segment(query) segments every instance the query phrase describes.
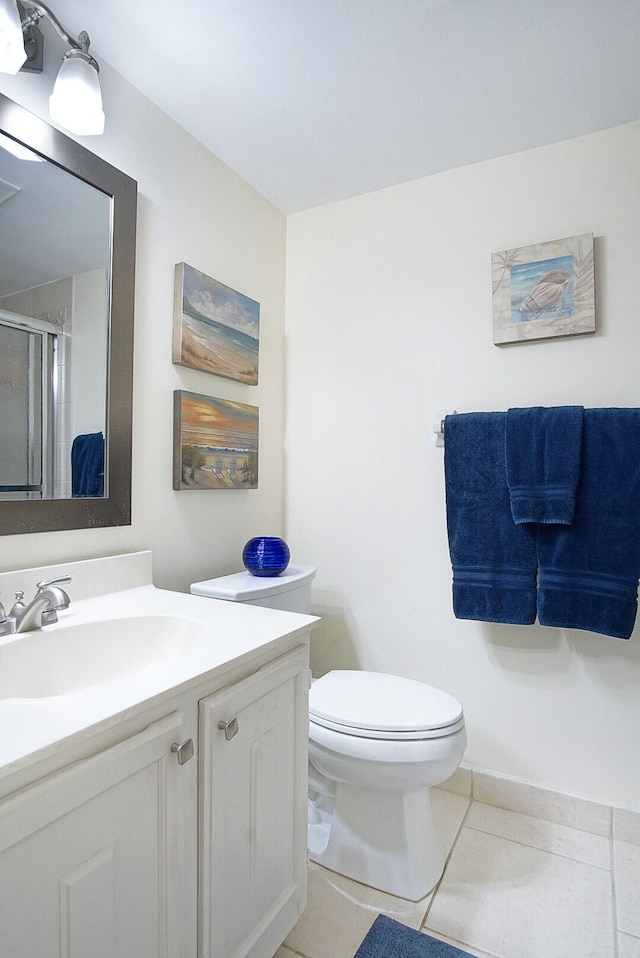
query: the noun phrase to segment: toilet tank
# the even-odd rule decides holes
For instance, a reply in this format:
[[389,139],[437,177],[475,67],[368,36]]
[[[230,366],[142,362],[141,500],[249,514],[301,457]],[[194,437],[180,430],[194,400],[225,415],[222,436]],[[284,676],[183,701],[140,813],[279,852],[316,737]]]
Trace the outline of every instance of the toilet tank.
[[271,577],[255,576],[245,571],[190,584],[190,590],[192,594],[276,609],[309,614],[311,607],[311,583],[316,573],[316,567],[290,564],[284,572],[277,576]]

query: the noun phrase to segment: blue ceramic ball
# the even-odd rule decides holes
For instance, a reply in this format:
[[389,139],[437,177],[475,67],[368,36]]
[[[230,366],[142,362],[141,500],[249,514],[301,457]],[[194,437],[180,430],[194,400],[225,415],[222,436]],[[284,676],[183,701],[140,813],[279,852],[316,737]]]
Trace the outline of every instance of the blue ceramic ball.
[[283,539],[276,537],[254,537],[247,542],[243,550],[242,557],[245,567],[253,576],[274,577],[280,575],[288,566],[290,559],[290,551],[288,545]]

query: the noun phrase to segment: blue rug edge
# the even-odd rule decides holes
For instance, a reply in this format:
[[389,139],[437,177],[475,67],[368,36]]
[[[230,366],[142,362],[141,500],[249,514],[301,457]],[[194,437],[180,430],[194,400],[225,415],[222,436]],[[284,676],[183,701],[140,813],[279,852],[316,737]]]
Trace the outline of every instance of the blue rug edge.
[[411,928],[381,913],[375,920],[353,958],[473,958],[469,954],[447,943]]

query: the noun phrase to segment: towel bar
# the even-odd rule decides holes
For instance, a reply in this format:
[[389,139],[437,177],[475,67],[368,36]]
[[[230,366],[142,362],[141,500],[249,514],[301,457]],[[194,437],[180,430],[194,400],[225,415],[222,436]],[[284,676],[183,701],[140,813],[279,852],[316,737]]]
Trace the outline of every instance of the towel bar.
[[432,431],[435,435],[435,447],[444,447],[444,421],[446,416],[455,414],[458,411],[454,409],[441,409],[434,412]]

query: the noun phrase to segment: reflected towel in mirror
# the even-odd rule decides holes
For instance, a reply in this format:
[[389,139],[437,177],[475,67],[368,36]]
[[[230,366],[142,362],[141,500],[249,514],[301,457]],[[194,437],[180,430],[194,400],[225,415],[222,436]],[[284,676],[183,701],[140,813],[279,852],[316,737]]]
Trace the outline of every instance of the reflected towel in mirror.
[[71,454],[72,466],[72,498],[88,497],[104,497],[104,437],[102,432],[78,435],[73,441]]

